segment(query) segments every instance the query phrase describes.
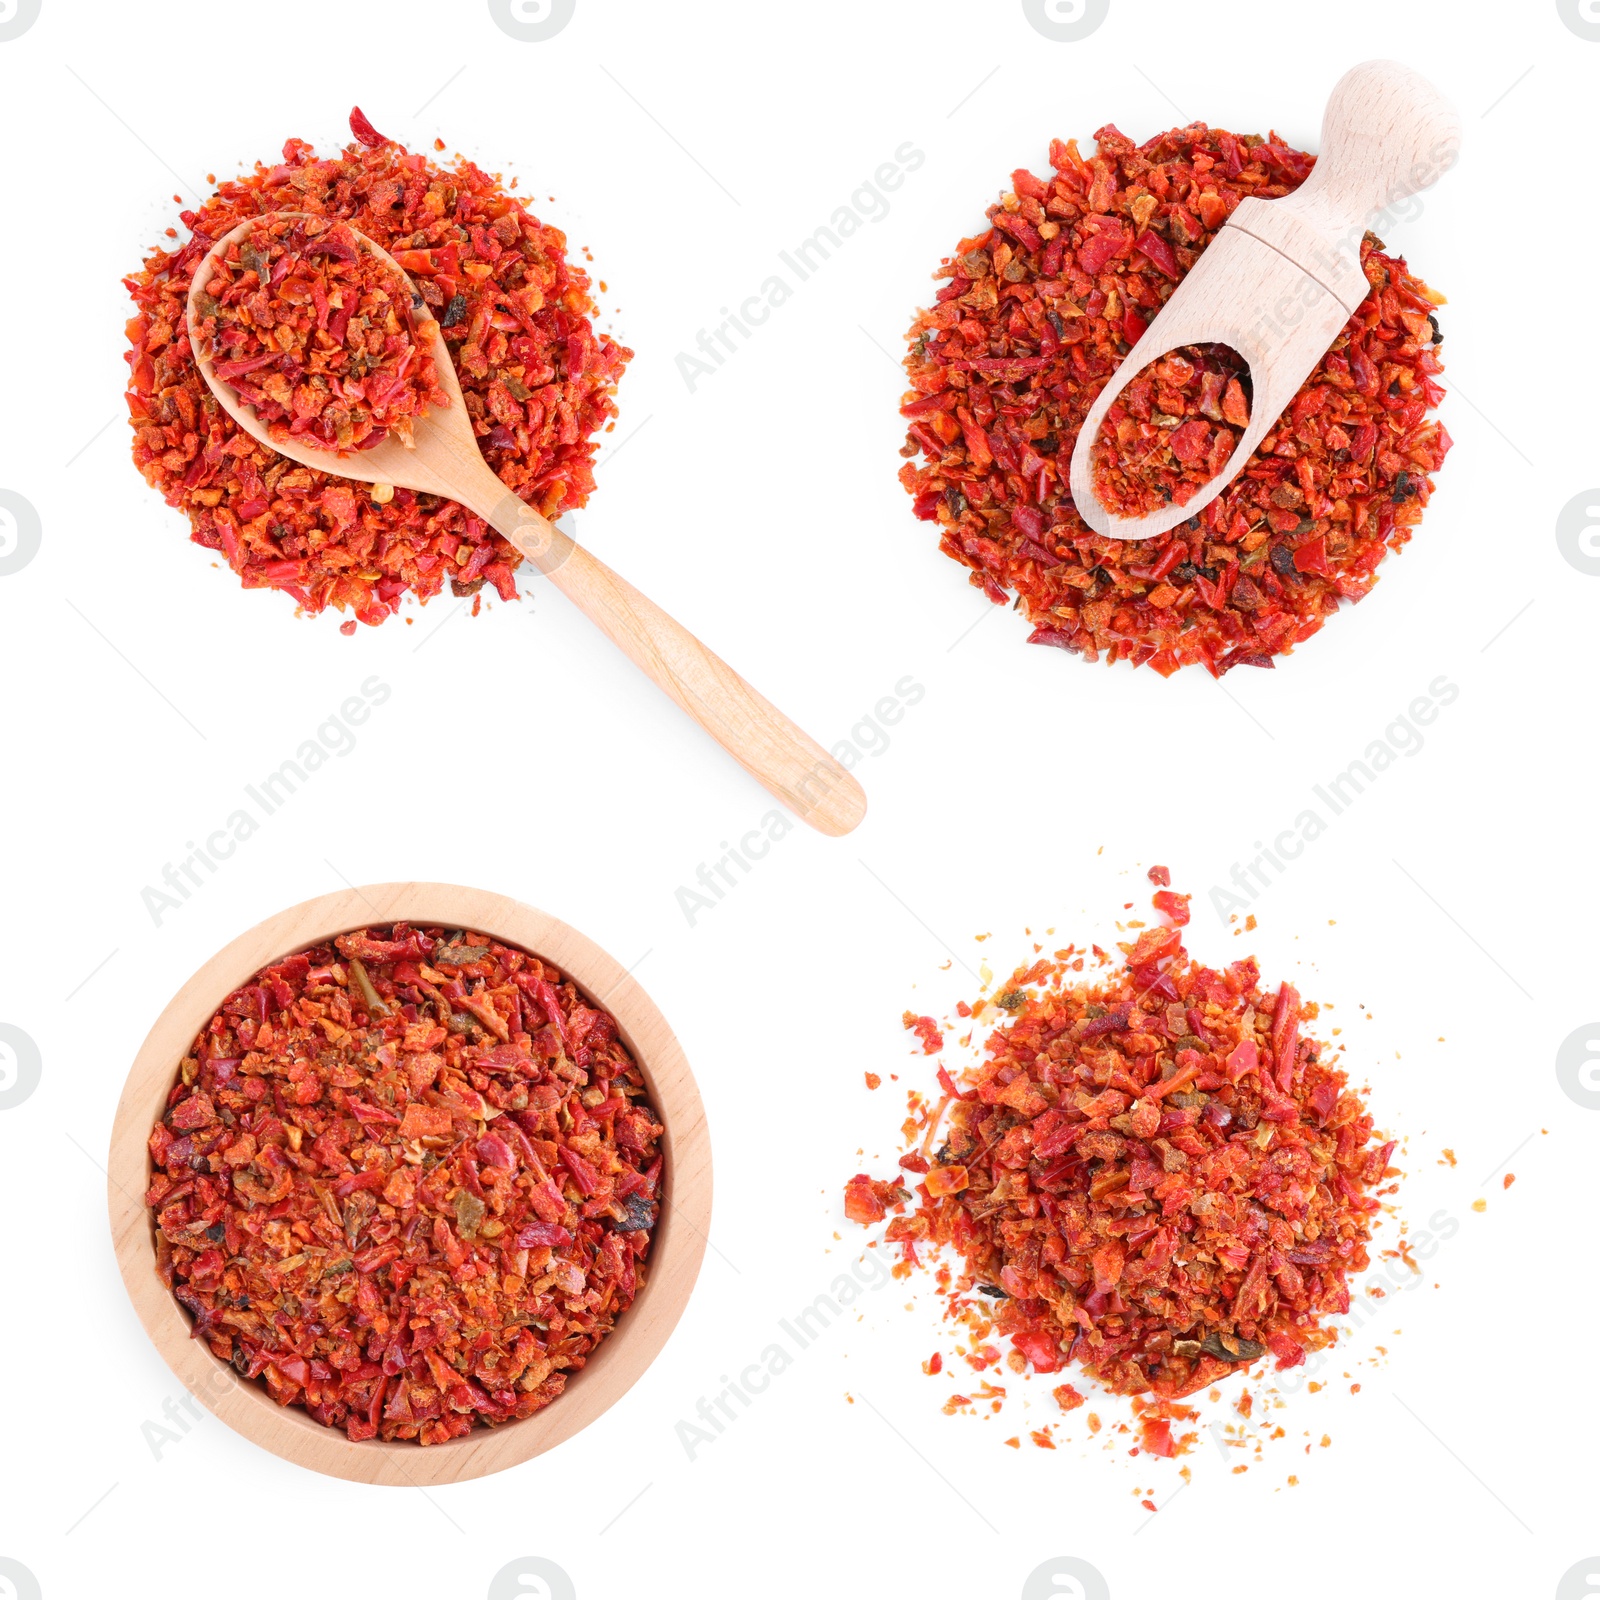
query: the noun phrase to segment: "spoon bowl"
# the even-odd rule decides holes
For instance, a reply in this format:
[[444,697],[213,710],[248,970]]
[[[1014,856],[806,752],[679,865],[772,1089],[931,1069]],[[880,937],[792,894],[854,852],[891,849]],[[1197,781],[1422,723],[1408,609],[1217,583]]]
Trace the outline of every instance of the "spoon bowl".
[[[272,450],[310,468],[362,482],[382,483],[432,494],[449,494],[444,479],[466,451],[488,472],[479,453],[457,375],[432,312],[399,263],[372,239],[352,229],[360,246],[411,289],[413,318],[419,346],[434,355],[439,384],[450,400],[448,408],[431,407],[417,421],[414,440],[409,446],[392,432],[370,449],[345,452],[330,451],[273,434],[251,406],[215,371],[214,352],[199,329],[202,321],[199,305],[217,262],[265,219],[327,221],[310,213],[278,212],[247,218],[215,242],[193,274],[187,298],[187,324],[193,355],[203,379],[231,418],[246,432]],[[448,463],[436,464],[436,456],[446,440],[452,448]]]

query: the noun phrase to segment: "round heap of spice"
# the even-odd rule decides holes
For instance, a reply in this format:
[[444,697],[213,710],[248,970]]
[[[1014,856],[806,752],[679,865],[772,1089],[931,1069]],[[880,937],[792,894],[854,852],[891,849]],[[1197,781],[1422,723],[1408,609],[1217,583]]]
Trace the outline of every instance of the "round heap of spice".
[[250,405],[273,438],[341,452],[370,448],[392,434],[409,445],[415,420],[430,405],[448,405],[433,358],[416,321],[410,286],[360,241],[344,221],[276,216],[262,219],[212,262],[210,279],[196,302],[198,329],[212,356],[216,374]]
[[[1175,1401],[1267,1356],[1286,1369],[1337,1338],[1327,1319],[1349,1310],[1351,1276],[1362,1271],[1394,1141],[1374,1144],[1372,1117],[1302,1024],[1317,1015],[1287,983],[1264,993],[1253,958],[1217,970],[1194,963],[1181,944],[1188,898],[1168,891],[1166,869],[1153,868],[1156,907],[1169,921],[1140,931],[1117,974],[1082,980],[1083,956],[1068,949],[1019,972],[997,1002],[1009,1016],[987,1039],[985,1061],[958,1083],[939,1067],[942,1096],[921,1146],[899,1162],[916,1183],[915,1202],[901,1182],[858,1174],[845,1188],[845,1210],[851,1220],[871,1224],[895,1209],[885,1235],[915,1267],[920,1246],[949,1246],[965,1266],[950,1290],[958,1304],[981,1316],[1014,1346],[1011,1365],[1050,1374],[1073,1364],[1114,1392]],[[926,1019],[907,1018],[927,1041],[940,1039]]]
[[[1303,182],[1315,162],[1277,139],[1235,135],[1196,123],[1136,145],[1111,125],[1099,131],[1097,153],[1085,159],[1074,142],[1052,141],[1047,178],[1018,169],[983,233],[962,242],[937,275],[949,280],[910,328],[903,479],[919,517],[938,523],[942,547],[997,604],[1013,592],[1037,642],[1170,673],[1197,662],[1217,676],[1240,664],[1266,666],[1317,631],[1342,601],[1364,597],[1386,552],[1409,541],[1452,441],[1429,413],[1441,400],[1437,296],[1369,233],[1359,251],[1371,292],[1236,481],[1203,511],[1162,538],[1127,543],[1095,535],[1075,510],[1069,487],[1070,462],[1081,426],[1097,394],[1241,199],[1282,197]],[[1199,432],[1177,428],[1171,443],[1199,444]],[[1184,473],[1202,469],[1173,449]]]
[[289,139],[280,162],[222,184],[198,209],[181,213],[192,237],[176,250],[155,249],[126,284],[138,308],[128,327],[133,460],[148,481],[189,518],[193,541],[220,553],[247,588],[278,588],[312,614],[331,606],[373,625],[394,614],[407,591],[426,601],[448,583],[455,595],[475,594],[486,581],[511,600],[521,555],[481,519],[457,503],[399,488],[391,495],[292,463],[240,431],[204,385],[187,342],[185,304],[192,272],[218,238],[249,217],[277,211],[310,212],[347,223],[393,255],[437,318],[483,453],[501,481],[547,518],[583,506],[592,490],[596,435],[615,420],[615,387],[632,352],[595,330],[588,274],[567,259],[565,235],[542,224],[499,180],[463,158],[447,169],[377,133],[357,109],[350,118],[356,141],[333,159],[318,159],[305,141]]
[[556,1398],[641,1288],[662,1182],[661,1132],[640,1074],[608,1013],[589,1006],[556,968],[483,935],[397,925],[349,933],[264,969],[229,997],[198,1035],[149,1140],[158,1269],[215,1355],[350,1439],[414,1440],[426,1446],[530,1415]]
[[1248,365],[1226,345],[1178,349],[1162,357],[1127,385],[1108,410],[1092,459],[1094,489],[1101,503],[1119,517],[1138,518],[1163,509],[1169,504],[1186,505],[1196,493],[1224,470],[1250,421]]

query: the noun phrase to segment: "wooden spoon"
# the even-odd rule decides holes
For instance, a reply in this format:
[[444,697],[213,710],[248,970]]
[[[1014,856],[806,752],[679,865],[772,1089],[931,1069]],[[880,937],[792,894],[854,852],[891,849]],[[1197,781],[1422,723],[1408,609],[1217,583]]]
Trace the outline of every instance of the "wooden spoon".
[[461,503],[494,527],[767,789],[814,829],[838,837],[859,824],[867,808],[863,790],[852,776],[691,633],[508,489],[482,459],[454,366],[436,320],[402,268],[386,251],[357,231],[357,240],[411,287],[419,342],[434,341],[435,365],[450,406],[430,408],[416,420],[411,447],[392,435],[368,450],[343,455],[271,436],[251,408],[215,372],[209,343],[199,332],[198,296],[211,280],[213,260],[267,216],[297,217],[310,215],[283,211],[247,219],[217,241],[194,271],[188,298],[187,325],[192,352],[205,381],[234,422],[269,449],[320,472],[432,494]]
[[[1358,256],[1368,219],[1385,207],[1431,186],[1457,158],[1461,134],[1457,114],[1421,76],[1395,61],[1371,61],[1353,68],[1335,85],[1324,112],[1320,157],[1305,184],[1277,200],[1244,199],[1141,337],[1088,412],[1071,460],[1070,485],[1076,510],[1095,532],[1124,540],[1151,539],[1196,516],[1236,478],[1370,290]],[[1185,501],[1138,519],[1115,516],[1102,505],[1094,491],[1092,451],[1110,406],[1133,379],[1160,357],[1185,345],[1228,344],[1248,362],[1253,386],[1250,422],[1223,471]]]

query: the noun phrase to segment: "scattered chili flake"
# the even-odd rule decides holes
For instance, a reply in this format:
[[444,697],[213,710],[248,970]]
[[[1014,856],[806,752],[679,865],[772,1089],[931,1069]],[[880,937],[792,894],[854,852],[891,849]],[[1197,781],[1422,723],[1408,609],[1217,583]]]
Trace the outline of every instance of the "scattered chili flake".
[[263,969],[226,999],[195,1040],[148,1142],[154,1168],[146,1200],[157,1222],[157,1269],[213,1353],[272,1395],[351,1437],[435,1443],[534,1413],[554,1399],[631,1304],[642,1283],[662,1182],[661,1132],[640,1074],[608,1012],[591,1007],[561,972],[532,955],[481,935],[397,924],[345,934]]
[[1041,1449],[1055,1450],[1057,1446],[1048,1431],[1041,1429],[1030,1431],[1030,1437],[1035,1446]]
[[1170,1459],[1176,1452],[1176,1446],[1171,1436],[1170,1424],[1165,1418],[1147,1417],[1141,1420],[1140,1435],[1142,1448],[1148,1453]]
[[933,1019],[927,1016],[917,1016],[908,1010],[903,1014],[902,1023],[907,1030],[916,1033],[925,1054],[934,1054],[943,1048],[943,1036]]
[[864,1073],[864,1079],[866,1087],[870,1090],[876,1090],[881,1084],[882,1079],[880,1075],[869,1071]]
[[1070,1384],[1062,1384],[1052,1389],[1052,1394],[1061,1409],[1068,1411],[1078,1408],[1085,1404],[1085,1397],[1074,1387]]
[[846,1186],[846,1215],[853,1221],[864,1223],[880,1220],[885,1216],[888,1207],[909,1199],[908,1191],[895,1181],[878,1182],[866,1174],[857,1174]]
[[429,407],[450,404],[438,380],[431,339],[419,329],[408,284],[354,235],[348,224],[317,216],[262,217],[215,259],[197,306],[197,324],[219,377],[250,405],[273,438],[342,453],[369,448],[391,434],[409,444],[415,419]]
[[[1095,536],[1072,506],[1068,466],[1085,416],[1105,383],[1242,198],[1288,195],[1308,177],[1315,160],[1272,137],[1238,136],[1197,122],[1136,145],[1112,125],[1099,130],[1097,151],[1086,159],[1073,142],[1052,141],[1046,178],[1019,168],[981,233],[963,241],[941,267],[937,305],[918,314],[909,332],[902,480],[919,518],[938,524],[942,547],[997,604],[1013,591],[1038,643],[1170,673],[1197,662],[1217,676],[1240,664],[1266,666],[1317,631],[1340,604],[1366,595],[1387,552],[1409,541],[1452,441],[1431,414],[1442,397],[1435,294],[1368,233],[1359,250],[1371,291],[1238,478],[1200,513],[1161,539],[1128,543]],[[1250,400],[1235,357],[1214,347],[1157,363],[1149,382],[1150,417],[1140,390],[1117,425],[1154,430],[1157,472],[1174,492],[1224,454]]]
[[1190,921],[1189,902],[1192,896],[1176,893],[1164,889],[1159,891],[1151,898],[1154,908],[1176,926],[1186,925]]
[[1507,1172],[1503,1179],[1503,1189],[1509,1189],[1515,1181],[1515,1173]]
[[942,1371],[942,1355],[936,1351],[929,1359],[922,1364],[922,1369],[926,1375],[936,1375]]
[[[1174,923],[1141,929],[1118,970],[1085,983],[1069,964],[1038,963],[1017,978],[1033,988],[1027,1008],[989,1033],[982,1064],[941,1085],[950,1099],[940,1159],[919,1191],[916,1209],[889,1230],[914,1268],[918,1240],[951,1247],[965,1264],[953,1297],[995,1284],[1003,1293],[981,1313],[1039,1373],[1076,1366],[1114,1392],[1172,1402],[1269,1356],[1281,1371],[1336,1341],[1334,1318],[1350,1310],[1350,1278],[1367,1268],[1371,1227],[1395,1142],[1374,1140],[1372,1116],[1303,1024],[1318,1013],[1287,982],[1264,992],[1253,957],[1214,970],[1191,960]],[[1163,1454],[1170,1437],[1147,1426],[1142,1448]],[[847,1215],[861,1192],[873,1182],[862,1174],[847,1185]],[[1164,1421],[1178,1412],[1140,1412]]]
[[1474,1212],[1479,1213],[1485,1212],[1487,1203],[1485,1199],[1481,1198],[1474,1200],[1471,1204],[1471,1208]]
[[593,330],[589,275],[567,259],[565,235],[539,221],[492,176],[464,158],[447,168],[380,135],[357,110],[350,121],[357,140],[336,157],[321,160],[304,140],[288,140],[280,162],[224,182],[197,208],[180,214],[192,235],[177,251],[155,248],[126,283],[137,311],[127,325],[133,460],[148,481],[189,518],[193,542],[222,554],[245,587],[281,589],[311,614],[332,606],[372,625],[397,612],[404,593],[474,595],[487,581],[505,599],[515,598],[520,553],[464,506],[401,488],[381,503],[347,480],[300,467],[242,433],[203,383],[189,349],[184,307],[192,273],[215,241],[243,220],[274,211],[308,212],[346,223],[394,255],[440,323],[484,457],[506,486],[548,518],[582,506],[592,491],[597,436],[616,417],[615,387],[632,352]]

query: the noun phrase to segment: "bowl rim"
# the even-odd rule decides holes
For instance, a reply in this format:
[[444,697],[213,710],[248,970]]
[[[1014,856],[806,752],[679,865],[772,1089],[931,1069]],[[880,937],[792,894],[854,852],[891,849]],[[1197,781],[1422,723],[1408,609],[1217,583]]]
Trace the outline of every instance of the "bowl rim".
[[[712,1202],[711,1152],[703,1102],[681,1046],[648,994],[613,957],[565,922],[507,896],[461,886],[434,882],[393,882],[346,889],[299,903],[269,917],[225,945],[185,982],[159,1015],[135,1057],[118,1100],[107,1162],[107,1200],[114,1253],[135,1312],[158,1351],[188,1390],[227,1425],[272,1453],[315,1471],[356,1482],[425,1487],[469,1480],[519,1464],[562,1443],[602,1415],[631,1388],[662,1349],[686,1306],[705,1254]],[[437,1446],[377,1439],[357,1442],[311,1418],[301,1406],[279,1406],[260,1383],[244,1380],[191,1333],[191,1321],[155,1270],[155,1225],[144,1199],[153,1169],[147,1142],[181,1062],[201,1029],[227,995],[267,965],[346,931],[397,922],[481,932],[552,962],[595,1005],[611,1013],[650,1090],[652,1104],[665,1129],[662,1199],[645,1284],[615,1327],[555,1401],[528,1418],[484,1428]]]

